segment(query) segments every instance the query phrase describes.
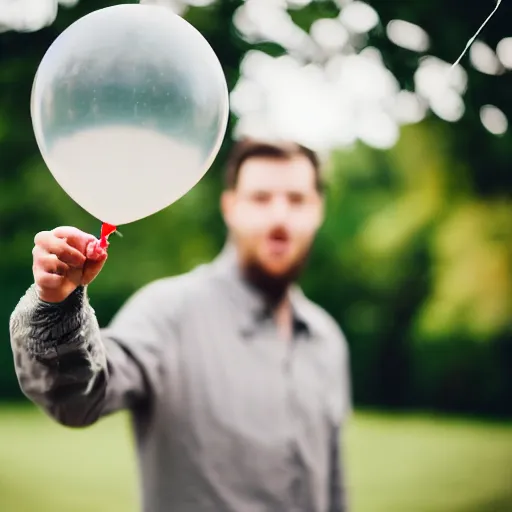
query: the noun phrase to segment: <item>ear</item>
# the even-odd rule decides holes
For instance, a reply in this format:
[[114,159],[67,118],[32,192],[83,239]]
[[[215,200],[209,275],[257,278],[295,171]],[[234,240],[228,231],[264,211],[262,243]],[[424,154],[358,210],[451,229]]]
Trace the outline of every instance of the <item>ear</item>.
[[325,201],[323,196],[320,196],[318,200],[317,223],[317,229],[319,229],[322,225],[324,221],[325,217]]
[[221,211],[225,224],[229,227],[231,223],[231,218],[233,209],[234,201],[234,195],[233,191],[229,190],[224,190],[221,196]]

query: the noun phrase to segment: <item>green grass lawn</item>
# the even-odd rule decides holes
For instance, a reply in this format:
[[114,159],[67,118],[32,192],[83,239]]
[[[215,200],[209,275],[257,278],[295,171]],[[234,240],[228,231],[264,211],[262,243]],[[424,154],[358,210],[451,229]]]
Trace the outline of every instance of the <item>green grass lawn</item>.
[[[371,414],[359,412],[353,418],[345,437],[349,483],[353,512],[512,512],[512,425],[502,425],[416,416]],[[73,430],[58,426],[32,407],[0,408],[0,512],[138,512],[138,494],[133,446],[126,416],[122,414],[107,418],[87,430]]]

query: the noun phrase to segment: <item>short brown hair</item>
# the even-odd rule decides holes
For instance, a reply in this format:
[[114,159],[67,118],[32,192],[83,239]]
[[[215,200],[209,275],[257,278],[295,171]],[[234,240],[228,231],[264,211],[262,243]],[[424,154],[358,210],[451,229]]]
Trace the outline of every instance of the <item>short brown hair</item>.
[[315,187],[320,193],[323,192],[323,184],[321,176],[320,162],[316,153],[312,150],[304,146],[294,142],[289,141],[283,142],[270,142],[249,138],[244,138],[236,142],[232,147],[227,159],[227,163],[225,177],[225,185],[227,189],[235,189],[237,184],[240,170],[243,163],[250,158],[261,157],[268,157],[282,159],[289,159],[301,155],[306,157],[311,163],[314,169],[315,177]]

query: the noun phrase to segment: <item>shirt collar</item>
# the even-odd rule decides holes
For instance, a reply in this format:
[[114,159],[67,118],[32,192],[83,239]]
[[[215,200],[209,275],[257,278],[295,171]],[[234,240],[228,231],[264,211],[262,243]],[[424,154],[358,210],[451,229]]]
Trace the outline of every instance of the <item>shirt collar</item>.
[[[270,312],[268,306],[260,292],[247,281],[243,275],[237,259],[236,247],[228,240],[219,255],[212,261],[213,272],[228,283],[230,292],[239,309],[240,326],[244,332],[252,332],[265,318],[269,318]],[[295,332],[306,332],[312,340],[313,327],[308,315],[306,299],[302,291],[298,285],[294,284],[290,289],[288,296],[292,309]]]

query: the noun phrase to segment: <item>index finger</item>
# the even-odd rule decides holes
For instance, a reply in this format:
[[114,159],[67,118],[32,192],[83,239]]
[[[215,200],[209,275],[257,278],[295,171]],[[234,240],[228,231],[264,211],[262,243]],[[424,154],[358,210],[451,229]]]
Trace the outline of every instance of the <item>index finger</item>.
[[98,239],[95,236],[80,230],[77,228],[69,226],[62,226],[56,228],[52,230],[52,234],[57,237],[66,240],[69,245],[75,248],[82,253],[85,254],[88,244]]

